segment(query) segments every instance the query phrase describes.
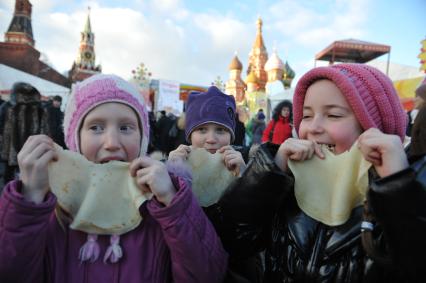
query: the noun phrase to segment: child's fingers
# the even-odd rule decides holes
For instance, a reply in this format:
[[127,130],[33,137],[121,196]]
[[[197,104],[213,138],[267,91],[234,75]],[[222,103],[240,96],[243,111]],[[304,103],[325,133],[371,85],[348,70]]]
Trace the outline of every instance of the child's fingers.
[[142,193],[152,193],[152,191],[149,185],[148,186],[150,176],[148,175],[142,175],[136,179],[136,182]]
[[24,167],[29,168],[36,165],[43,166],[47,165],[47,163],[53,159],[57,159],[57,154],[52,144],[49,144],[43,141],[43,142],[36,144],[35,148],[31,152],[27,153],[25,151],[20,153],[18,156],[18,162],[20,166]]
[[233,146],[227,145],[222,147],[216,152],[223,153],[226,151],[230,150],[234,151],[235,150],[231,147]]
[[27,156],[32,153],[37,147],[40,143],[44,143],[49,144],[53,146],[53,141],[48,137],[44,135],[36,135],[34,136],[30,136],[25,142],[21,150],[18,154],[19,155],[23,156]]
[[149,167],[159,161],[157,161],[145,156],[141,157],[140,157],[132,161],[129,166],[129,170],[132,177],[135,177],[137,172],[139,169]]
[[325,156],[322,150],[320,145],[314,142],[314,152],[319,158],[324,159],[325,157]]

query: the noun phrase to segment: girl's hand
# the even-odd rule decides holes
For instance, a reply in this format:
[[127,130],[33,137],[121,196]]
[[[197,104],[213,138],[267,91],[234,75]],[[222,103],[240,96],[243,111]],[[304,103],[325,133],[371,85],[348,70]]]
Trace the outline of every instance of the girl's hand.
[[407,168],[409,165],[402,143],[399,136],[386,134],[375,128],[370,128],[359,136],[358,141],[358,147],[361,151],[365,159],[373,164],[380,177],[385,177]]
[[46,194],[49,190],[48,173],[48,163],[53,160],[57,160],[58,156],[54,146],[52,139],[45,135],[35,135],[29,137],[24,144],[17,156],[20,172],[20,178],[23,184],[23,193],[25,200],[32,201],[38,204],[42,202]]
[[315,153],[319,158],[324,159],[325,157],[319,145],[313,141],[301,139],[292,138],[288,138],[285,142],[281,144],[275,157],[275,162],[279,168],[283,171],[287,171],[287,163],[289,159],[297,161],[301,161],[311,159]]
[[167,207],[171,202],[176,193],[176,190],[171,180],[165,164],[159,161],[157,161],[148,157],[144,156],[145,157],[140,157],[131,162],[129,169],[132,177],[136,177],[136,182],[143,193],[144,192],[151,192],[155,195],[156,199]]
[[171,160],[179,160],[179,159],[183,161],[187,159],[189,154],[191,151],[191,147],[186,145],[180,144],[176,150],[170,152],[169,155],[168,159]]
[[234,172],[232,173],[236,176],[240,176],[244,171],[246,167],[246,165],[243,158],[241,153],[235,150],[232,146],[228,145],[229,146],[224,146],[220,148],[217,152],[221,154],[222,154],[225,165],[229,171]]

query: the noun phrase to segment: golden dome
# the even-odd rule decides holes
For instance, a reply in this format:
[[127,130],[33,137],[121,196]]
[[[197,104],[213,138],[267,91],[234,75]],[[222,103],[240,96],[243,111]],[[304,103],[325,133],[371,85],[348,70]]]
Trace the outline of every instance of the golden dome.
[[237,55],[235,55],[230,64],[228,69],[231,70],[242,70],[243,68],[242,64],[238,58]]
[[258,82],[258,81],[257,77],[253,71],[246,77],[245,83],[246,81],[246,84],[251,83],[257,84]]

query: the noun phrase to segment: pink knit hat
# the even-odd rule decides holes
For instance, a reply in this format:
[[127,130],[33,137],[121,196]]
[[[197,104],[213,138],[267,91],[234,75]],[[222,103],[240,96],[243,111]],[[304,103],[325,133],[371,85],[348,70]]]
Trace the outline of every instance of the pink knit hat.
[[407,115],[403,109],[392,83],[388,77],[378,70],[370,66],[362,64],[339,64],[326,67],[321,67],[315,68],[305,74],[299,81],[296,87],[293,99],[293,106],[294,124],[298,133],[303,114],[303,106],[306,93],[310,85],[319,80],[324,79],[332,81],[340,90],[346,98],[362,128],[366,130],[370,128],[378,128],[383,132],[389,134],[394,134],[400,136],[401,140],[404,140],[407,121]]
[[64,119],[64,132],[66,144],[70,150],[80,152],[79,143],[79,130],[86,114],[100,104],[111,102],[118,102],[129,106],[135,111],[139,118],[142,134],[140,156],[146,154],[149,140],[149,122],[146,108],[141,94],[129,83],[118,76],[112,75],[97,74],[75,85],[72,90],[65,112]]

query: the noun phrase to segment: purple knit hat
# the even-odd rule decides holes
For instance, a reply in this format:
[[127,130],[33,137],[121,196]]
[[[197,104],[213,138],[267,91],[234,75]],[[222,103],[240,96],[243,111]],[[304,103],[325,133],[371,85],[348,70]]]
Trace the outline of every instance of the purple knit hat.
[[294,124],[298,133],[303,114],[303,106],[306,93],[308,88],[315,82],[322,79],[332,80],[346,98],[362,128],[366,130],[370,128],[377,128],[385,133],[398,135],[404,141],[407,122],[407,116],[400,102],[395,89],[392,83],[388,77],[378,70],[370,66],[362,64],[339,64],[326,67],[321,67],[315,68],[305,74],[299,81],[296,87],[293,102]]
[[190,136],[193,130],[200,125],[212,122],[226,127],[231,132],[231,143],[235,137],[235,125],[236,123],[235,118],[236,104],[233,96],[224,94],[217,87],[211,86],[206,92],[198,93],[191,93],[188,99],[186,111],[186,118],[185,133],[186,139],[190,144]]
[[142,135],[140,156],[145,155],[148,146],[149,138],[149,127],[147,111],[144,103],[143,98],[136,88],[129,83],[118,76],[112,75],[97,74],[75,85],[72,90],[66,109],[64,117],[64,129],[65,141],[68,148],[73,151],[80,152],[79,143],[79,131],[82,122],[87,113],[100,104],[111,102],[118,102],[130,106],[138,116],[140,123]]

